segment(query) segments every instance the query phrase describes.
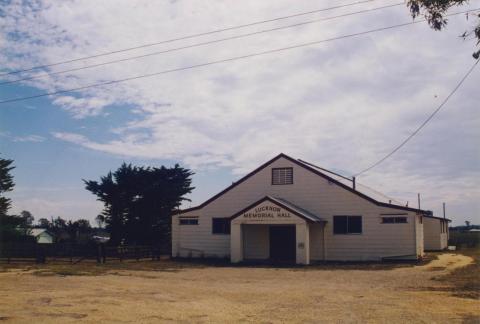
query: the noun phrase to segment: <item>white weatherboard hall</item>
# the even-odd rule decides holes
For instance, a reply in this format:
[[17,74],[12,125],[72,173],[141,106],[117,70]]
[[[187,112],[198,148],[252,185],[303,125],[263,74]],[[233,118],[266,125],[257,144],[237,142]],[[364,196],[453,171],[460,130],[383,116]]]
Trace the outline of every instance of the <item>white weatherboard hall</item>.
[[[399,205],[389,198],[353,182],[347,178],[304,161],[294,159],[284,154],[280,154],[199,206],[179,211],[172,216],[172,256],[177,257],[229,257],[232,262],[267,260],[303,264],[319,261],[335,260],[342,261],[381,260],[385,258],[414,259],[420,258],[424,252],[424,219],[441,220],[448,226],[448,220],[432,216],[431,212]],[[438,241],[443,240],[438,232]]]

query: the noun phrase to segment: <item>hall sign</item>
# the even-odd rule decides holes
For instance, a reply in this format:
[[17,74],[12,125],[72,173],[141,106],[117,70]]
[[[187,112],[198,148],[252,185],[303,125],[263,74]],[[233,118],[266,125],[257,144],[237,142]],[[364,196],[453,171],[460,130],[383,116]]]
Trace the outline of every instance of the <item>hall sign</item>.
[[290,212],[280,207],[271,204],[267,205],[264,205],[253,208],[243,214],[242,217],[245,219],[265,220],[280,219],[288,219],[292,217]]

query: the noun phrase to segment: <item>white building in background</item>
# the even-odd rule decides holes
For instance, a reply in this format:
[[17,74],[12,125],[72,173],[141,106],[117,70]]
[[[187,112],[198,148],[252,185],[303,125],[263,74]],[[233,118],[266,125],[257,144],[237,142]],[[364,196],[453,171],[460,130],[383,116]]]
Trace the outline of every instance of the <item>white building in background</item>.
[[31,231],[30,235],[35,237],[37,243],[46,244],[52,244],[54,240],[54,238],[52,234],[45,229],[39,228],[33,228]]
[[422,257],[424,253],[424,220],[440,220],[427,211],[399,205],[389,198],[362,185],[356,185],[349,179],[301,160],[294,159],[284,154],[280,154],[199,206],[179,211],[172,216],[172,256],[177,257],[228,257],[232,262],[270,260],[308,264],[314,261],[333,260],[344,261],[381,260],[385,258],[414,259]]
[[448,222],[449,220],[441,218],[435,218],[432,217],[424,219],[424,249],[427,251],[438,251],[446,249],[448,246]]

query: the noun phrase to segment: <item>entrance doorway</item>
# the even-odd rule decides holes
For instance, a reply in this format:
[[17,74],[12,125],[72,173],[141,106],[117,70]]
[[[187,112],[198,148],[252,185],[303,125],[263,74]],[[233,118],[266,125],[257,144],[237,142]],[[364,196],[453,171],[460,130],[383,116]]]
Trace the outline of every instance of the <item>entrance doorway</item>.
[[288,225],[286,226],[269,226],[269,235],[270,255],[270,259],[275,262],[295,263],[296,259],[296,237],[295,226]]

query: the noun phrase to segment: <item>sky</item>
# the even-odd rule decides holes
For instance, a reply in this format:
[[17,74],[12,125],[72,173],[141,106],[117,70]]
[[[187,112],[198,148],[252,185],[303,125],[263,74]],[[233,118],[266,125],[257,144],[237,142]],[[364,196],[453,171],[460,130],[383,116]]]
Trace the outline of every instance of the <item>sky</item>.
[[[193,184],[196,188],[184,208],[199,204],[281,152],[350,176],[375,163],[412,133],[448,95],[472,65],[475,40],[458,37],[474,25],[475,20],[460,15],[449,17],[447,30],[434,32],[425,22],[254,57],[27,100],[0,104],[0,157],[15,160],[15,189],[9,195],[13,202],[12,213],[28,210],[37,218],[59,216],[68,219],[86,218],[93,222],[103,207],[84,187],[82,179],[96,180],[124,162],[152,166],[172,166],[177,163],[194,170]],[[214,1],[39,1],[0,1],[0,74],[182,37],[349,3],[357,1]],[[30,77],[35,79],[0,85],[0,101],[69,89],[272,50],[413,21],[405,4],[347,16],[112,64],[52,75],[47,74],[221,39],[396,4],[403,1],[376,0],[369,2],[171,42],[11,75],[0,75],[0,83]],[[356,180],[412,206],[417,206],[417,193],[421,193],[423,207],[442,217],[442,202],[446,202],[447,215],[457,226],[465,222],[480,223],[480,133],[479,92],[480,72],[478,67],[432,121],[404,147],[383,163]],[[480,7],[480,1],[474,0],[467,6],[450,9],[451,13]]]

